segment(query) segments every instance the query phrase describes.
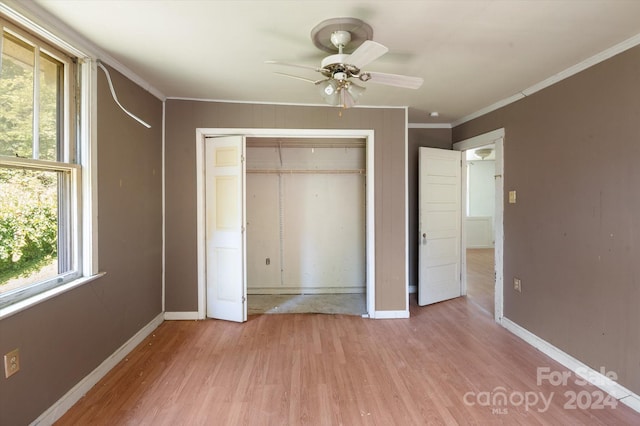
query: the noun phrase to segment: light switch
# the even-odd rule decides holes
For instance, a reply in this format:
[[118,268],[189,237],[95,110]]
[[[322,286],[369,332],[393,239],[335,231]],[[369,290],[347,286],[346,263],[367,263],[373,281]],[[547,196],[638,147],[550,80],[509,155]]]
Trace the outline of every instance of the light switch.
[[515,204],[516,202],[516,191],[514,190],[510,191],[509,192],[509,203],[511,204]]

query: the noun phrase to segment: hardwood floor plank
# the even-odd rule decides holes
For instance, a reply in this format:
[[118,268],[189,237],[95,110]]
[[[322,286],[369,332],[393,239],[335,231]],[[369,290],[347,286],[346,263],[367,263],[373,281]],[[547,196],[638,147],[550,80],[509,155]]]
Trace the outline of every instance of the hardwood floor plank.
[[[58,421],[59,425],[378,425],[468,424],[475,425],[640,424],[640,415],[622,404],[602,409],[565,409],[565,392],[600,392],[594,386],[578,386],[572,378],[564,387],[538,383],[537,368],[546,367],[555,372],[564,372],[564,368],[498,325],[479,307],[464,297],[419,308],[412,300],[411,319],[370,320],[348,315],[295,314],[287,315],[254,315],[244,325],[214,320],[165,322],[107,375]],[[525,396],[551,399],[548,406],[539,401],[528,406],[516,398]],[[498,393],[507,397],[507,402],[491,401]]]

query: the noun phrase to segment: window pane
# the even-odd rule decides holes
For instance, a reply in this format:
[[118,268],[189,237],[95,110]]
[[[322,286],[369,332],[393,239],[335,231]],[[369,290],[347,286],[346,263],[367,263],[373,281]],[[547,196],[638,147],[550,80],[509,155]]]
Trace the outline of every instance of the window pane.
[[30,30],[36,27],[27,21],[23,27],[0,18],[0,309],[32,297],[82,276],[82,207],[83,187],[81,187],[82,169],[70,163],[76,163],[77,143],[83,146],[88,141],[75,139],[78,129],[86,130],[77,120],[79,115],[85,115],[86,99],[81,102],[80,109],[76,106],[77,83],[85,86],[86,82],[75,81],[77,60],[58,48],[57,43],[34,35]]
[[61,102],[60,89],[60,83],[62,71],[62,64],[46,55],[41,53],[40,58],[40,100],[39,145],[39,159],[55,161],[61,159],[61,155],[58,154],[58,141],[60,136],[58,128],[60,106]]
[[60,199],[64,199],[65,188],[68,181],[68,174],[62,172],[8,168],[1,167],[0,172],[0,248],[0,294],[37,282],[52,278],[66,271],[68,267],[60,266],[58,259],[58,232],[69,228],[64,217],[59,219]]
[[0,155],[17,156],[25,158],[33,158],[33,115],[34,107],[33,103],[34,55],[34,48],[26,44],[7,33],[3,33],[2,53],[0,79]]

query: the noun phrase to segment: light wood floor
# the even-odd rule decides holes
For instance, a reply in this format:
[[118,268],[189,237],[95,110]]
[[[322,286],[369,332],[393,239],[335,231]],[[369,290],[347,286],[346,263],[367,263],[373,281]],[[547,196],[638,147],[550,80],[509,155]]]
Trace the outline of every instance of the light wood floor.
[[483,309],[493,316],[494,312],[494,285],[495,281],[494,264],[494,249],[466,249],[467,271],[467,297],[473,302],[477,304]]
[[[562,367],[499,326],[476,305],[464,297],[421,308],[412,303],[410,319],[372,320],[346,315],[303,314],[250,316],[248,323],[239,324],[215,320],[165,322],[60,419],[59,425],[319,425],[532,424],[567,425],[640,424],[640,415],[622,404],[613,409],[567,409],[565,392],[599,392],[595,387],[578,387],[572,377],[566,386],[536,385],[537,367],[549,367],[552,372],[565,371]],[[484,396],[505,393],[511,403],[486,406]],[[521,400],[527,395],[532,400],[534,394],[552,400],[547,408],[542,402],[526,407]]]

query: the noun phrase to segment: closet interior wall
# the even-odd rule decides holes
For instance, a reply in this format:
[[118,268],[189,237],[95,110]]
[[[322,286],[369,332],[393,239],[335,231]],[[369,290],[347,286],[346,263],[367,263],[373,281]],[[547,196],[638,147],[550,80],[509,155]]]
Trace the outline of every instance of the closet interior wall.
[[364,293],[366,288],[366,235],[365,222],[366,144],[364,139],[306,138],[267,138],[253,137],[246,140],[247,281],[248,294],[309,294],[332,293]]

